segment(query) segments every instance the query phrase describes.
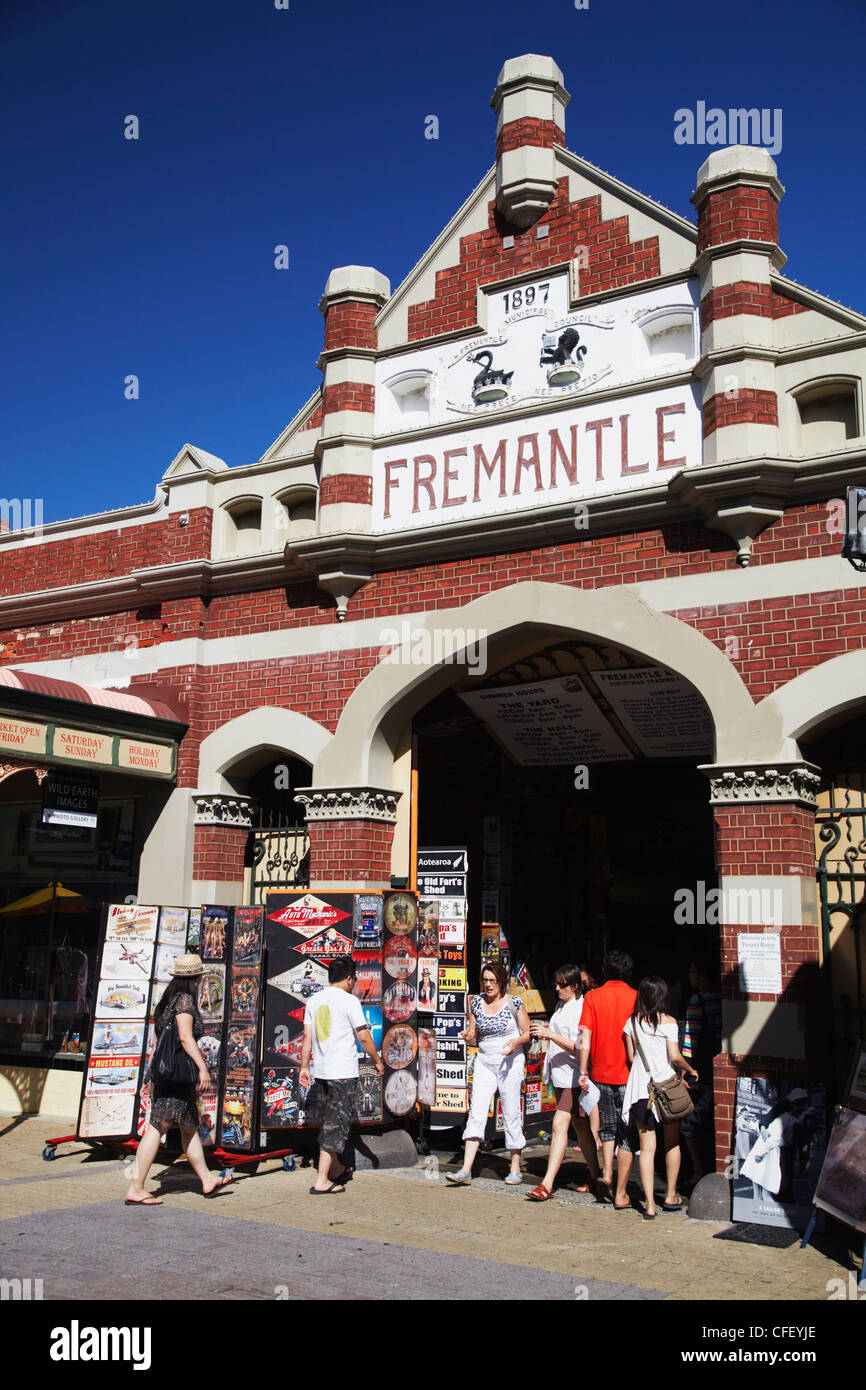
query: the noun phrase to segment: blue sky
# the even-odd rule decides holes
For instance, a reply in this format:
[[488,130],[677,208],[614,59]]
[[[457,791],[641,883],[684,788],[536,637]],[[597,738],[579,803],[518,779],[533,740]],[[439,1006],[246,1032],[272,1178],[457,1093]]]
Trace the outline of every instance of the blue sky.
[[[4,353],[2,494],[42,496],[46,521],[145,501],[181,445],[188,440],[236,465],[257,459],[317,386],[323,322],[316,307],[330,269],[348,263],[372,264],[397,285],[493,162],[495,129],[489,102],[502,61],[527,51],[553,55],[572,98],[566,114],[567,145],[583,156],[689,218],[696,171],[710,149],[674,143],[674,111],[695,106],[782,108],[780,243],[789,256],[786,274],[846,304],[866,312],[862,242],[866,221],[862,89],[866,10],[863,0],[726,1],[716,6],[685,6],[678,0],[593,0],[579,12],[572,0],[356,4],[292,0],[287,12],[268,0],[5,0],[0,7],[0,115],[4,132],[2,238]],[[140,140],[124,140],[124,117],[139,116]],[[287,244],[292,268],[275,271],[273,250]],[[127,374],[140,377],[140,399],[123,399]],[[424,119],[439,116],[440,139],[424,140]]]

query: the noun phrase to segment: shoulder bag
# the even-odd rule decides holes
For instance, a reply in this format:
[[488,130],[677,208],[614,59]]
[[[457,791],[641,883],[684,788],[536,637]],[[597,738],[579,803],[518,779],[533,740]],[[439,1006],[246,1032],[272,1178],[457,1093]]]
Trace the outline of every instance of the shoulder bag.
[[693,1102],[683,1081],[676,1073],[663,1082],[656,1082],[653,1077],[639,1038],[639,1025],[637,1017],[632,1015],[633,1040],[649,1078],[649,1091],[646,1108],[652,1109],[658,1121],[664,1124],[679,1122],[692,1112],[694,1108]]
[[152,1080],[161,1088],[169,1088],[194,1085],[198,1076],[198,1067],[181,1045],[175,1017],[162,1031],[155,1047],[150,1067]]

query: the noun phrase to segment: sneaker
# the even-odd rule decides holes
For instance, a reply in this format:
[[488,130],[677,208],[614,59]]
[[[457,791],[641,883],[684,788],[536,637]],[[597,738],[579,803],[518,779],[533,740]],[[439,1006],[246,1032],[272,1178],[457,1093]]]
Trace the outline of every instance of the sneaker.
[[520,1173],[509,1172],[509,1173],[504,1180],[507,1185],[520,1185],[522,1182],[522,1178]]
[[472,1179],[471,1174],[462,1169],[455,1174],[447,1173],[445,1175],[446,1181],[454,1185],[471,1185]]

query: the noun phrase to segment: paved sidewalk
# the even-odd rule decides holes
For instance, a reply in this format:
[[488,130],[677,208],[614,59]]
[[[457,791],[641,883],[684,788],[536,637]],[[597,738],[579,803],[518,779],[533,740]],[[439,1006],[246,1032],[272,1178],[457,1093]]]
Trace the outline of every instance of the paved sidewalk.
[[410,1289],[413,1297],[433,1299],[621,1299],[826,1300],[828,1279],[847,1277],[847,1245],[836,1232],[806,1249],[765,1247],[721,1238],[733,1228],[660,1213],[655,1222],[644,1222],[636,1211],[620,1213],[567,1189],[540,1206],[524,1201],[542,1155],[528,1161],[534,1175],[521,1189],[504,1186],[502,1159],[487,1157],[471,1189],[451,1189],[444,1181],[444,1165],[422,1160],[418,1168],[358,1173],[342,1195],[310,1197],[311,1169],[284,1172],[279,1161],[264,1163],[255,1175],[242,1176],[215,1200],[204,1202],[192,1171],[182,1162],[154,1166],[148,1188],[166,1199],[163,1207],[135,1210],[122,1204],[127,1179],[123,1161],[78,1144],[61,1147],[51,1165],[40,1159],[44,1140],[65,1128],[39,1119],[0,1120],[0,1275],[42,1279],[45,1299],[205,1298],[210,1299],[337,1298],[382,1299]]

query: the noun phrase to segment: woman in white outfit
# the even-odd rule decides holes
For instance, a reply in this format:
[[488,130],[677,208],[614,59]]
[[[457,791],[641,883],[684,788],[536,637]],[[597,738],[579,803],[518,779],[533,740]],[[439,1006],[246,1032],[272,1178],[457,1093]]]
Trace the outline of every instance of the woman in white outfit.
[[472,1177],[472,1168],[479,1145],[484,1136],[491,1101],[498,1090],[504,1123],[506,1143],[511,1155],[510,1170],[504,1181],[512,1185],[520,1184],[520,1157],[526,1142],[521,1123],[520,1100],[525,1067],[524,1047],[530,1041],[530,1022],[522,1002],[507,994],[507,973],[499,961],[486,963],[481,970],[481,995],[472,997],[466,1030],[461,1035],[469,1045],[479,1045],[475,1060],[469,1118],[463,1133],[464,1155],[462,1167],[457,1174],[446,1174],[446,1180],[455,1185],[470,1185]]
[[[623,1102],[622,1117],[626,1122],[636,1126],[640,1137],[639,1170],[645,1197],[644,1219],[655,1219],[654,1172],[657,1130],[663,1129],[666,1173],[666,1195],[661,1208],[667,1212],[681,1211],[683,1203],[676,1190],[680,1167],[679,1122],[661,1125],[648,1107],[650,1081],[660,1083],[674,1076],[674,1065],[697,1081],[699,1075],[682,1056],[678,1044],[678,1026],[675,1019],[664,1012],[667,1002],[667,984],[659,977],[644,977],[639,986],[633,1013],[626,1023],[623,1032],[627,1055],[631,1068]],[[645,1067],[634,1041],[637,1035],[650,1071]]]
[[[543,1180],[527,1195],[527,1199],[538,1202],[552,1199],[555,1180],[567,1151],[569,1128],[573,1125],[579,1141],[581,1136],[578,1126],[580,1115],[579,1104],[581,1093],[577,1085],[577,1050],[583,1001],[580,993],[581,975],[579,968],[573,965],[563,965],[554,973],[554,982],[559,1003],[548,1024],[533,1022],[530,1029],[534,1038],[547,1039],[549,1044],[545,1060],[544,1080],[554,1088],[557,1102],[547,1168]],[[589,1185],[583,1185],[578,1191],[589,1191]]]

